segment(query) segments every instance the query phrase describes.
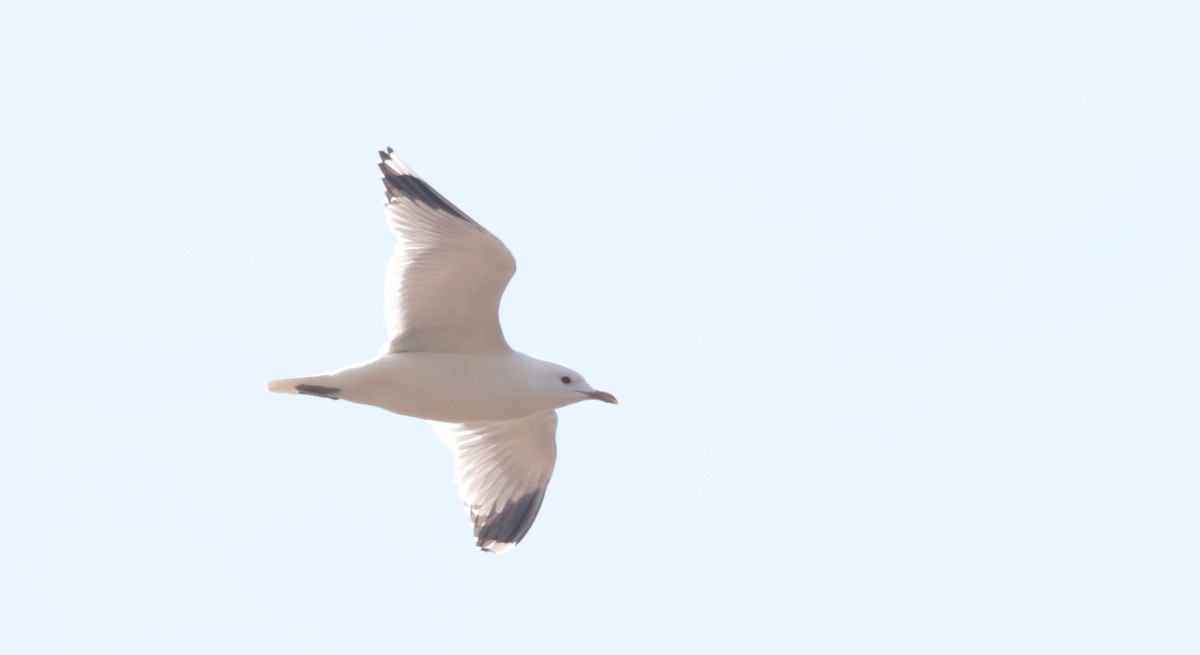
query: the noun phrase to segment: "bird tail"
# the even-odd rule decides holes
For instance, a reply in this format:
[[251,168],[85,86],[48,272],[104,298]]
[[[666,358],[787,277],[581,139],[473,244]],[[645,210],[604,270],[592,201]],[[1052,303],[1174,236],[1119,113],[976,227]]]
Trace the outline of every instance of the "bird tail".
[[307,395],[313,395],[337,400],[340,389],[330,385],[331,375],[319,375],[317,376],[273,380],[266,383],[266,389],[271,392]]
[[293,378],[291,379],[282,379],[269,381],[265,384],[267,391],[279,393],[300,393],[295,389],[296,385],[302,383],[305,378]]

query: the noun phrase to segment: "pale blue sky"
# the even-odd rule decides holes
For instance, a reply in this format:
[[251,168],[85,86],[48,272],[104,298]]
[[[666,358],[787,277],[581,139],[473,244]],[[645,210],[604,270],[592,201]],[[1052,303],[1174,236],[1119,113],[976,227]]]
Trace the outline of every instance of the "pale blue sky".
[[[5,343],[0,390],[0,651],[8,653],[916,653],[1188,653],[1200,650],[1200,530],[1196,519],[1200,454],[1200,81],[1200,10],[1185,2],[827,3],[369,3],[27,3],[0,9],[1,328]],[[362,406],[266,394],[262,380],[327,370],[371,357],[383,340],[382,271],[393,239],[384,226],[375,150],[391,145],[436,188],[505,241],[519,262],[501,314],[514,347],[577,368],[622,405],[580,404],[560,412],[559,463],[539,519],[521,547],[503,557],[476,553],[452,483],[450,456],[425,423]]]

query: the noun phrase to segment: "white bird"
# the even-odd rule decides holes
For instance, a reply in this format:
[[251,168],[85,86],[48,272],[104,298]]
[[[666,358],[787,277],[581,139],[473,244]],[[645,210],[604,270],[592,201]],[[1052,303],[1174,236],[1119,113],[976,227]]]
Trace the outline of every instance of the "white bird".
[[501,295],[515,271],[515,260],[503,243],[424,182],[390,150],[380,153],[386,196],[386,221],[398,240],[386,270],[385,295],[388,340],[375,360],[322,375],[268,381],[268,391],[319,396],[376,406],[403,415],[426,419],[454,455],[455,485],[472,521],[478,549],[498,553],[511,549],[526,535],[539,510],[556,460],[556,409],[590,398],[616,404],[614,395],[593,389],[580,374],[568,368],[514,351],[506,342],[497,317]]

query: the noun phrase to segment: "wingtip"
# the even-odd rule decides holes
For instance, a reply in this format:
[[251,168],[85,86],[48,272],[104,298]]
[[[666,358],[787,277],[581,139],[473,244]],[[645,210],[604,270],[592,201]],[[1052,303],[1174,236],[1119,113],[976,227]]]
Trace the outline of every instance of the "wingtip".
[[378,165],[383,173],[385,180],[389,175],[405,175],[417,177],[415,172],[403,161],[399,157],[395,155],[392,148],[388,147],[387,149],[378,151],[380,159]]
[[488,540],[477,542],[476,547],[482,552],[493,554],[503,554],[515,548],[517,544],[514,542],[500,542]]
[[483,515],[474,514],[476,545],[482,550],[495,553],[505,552],[516,546],[528,533],[539,512],[545,493],[545,486],[543,485],[519,497],[506,502],[496,511]]
[[383,174],[382,178],[386,191],[385,206],[404,200],[420,203],[433,209],[442,211],[476,225],[465,213],[431,187],[403,161],[388,148],[388,152],[380,151],[381,160],[378,165]]

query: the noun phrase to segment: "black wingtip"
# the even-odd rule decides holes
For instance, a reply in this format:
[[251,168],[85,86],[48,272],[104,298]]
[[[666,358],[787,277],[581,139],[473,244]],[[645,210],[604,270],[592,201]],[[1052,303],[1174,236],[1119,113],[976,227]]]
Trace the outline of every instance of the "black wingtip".
[[510,501],[497,513],[477,519],[475,528],[476,546],[482,550],[491,552],[491,545],[501,546],[500,551],[507,550],[521,541],[528,532],[537,516],[545,494],[546,489],[542,488]]
[[[383,180],[389,199],[398,198],[405,198],[461,218],[469,222],[473,222],[464,212],[451,203],[419,177],[409,173],[398,173],[396,169],[388,165],[391,149],[387,153],[380,151],[381,160],[378,165],[383,174]],[[408,168],[401,163],[402,168]]]
[[337,394],[340,392],[340,389],[336,388],[307,384],[297,384],[295,388],[297,392],[303,395],[310,395],[327,398],[334,400],[338,400]]

